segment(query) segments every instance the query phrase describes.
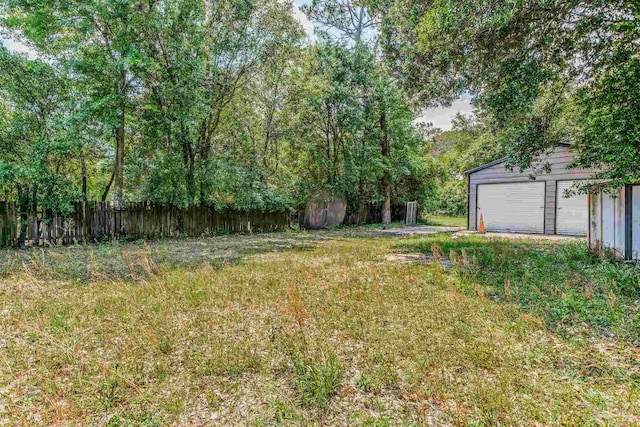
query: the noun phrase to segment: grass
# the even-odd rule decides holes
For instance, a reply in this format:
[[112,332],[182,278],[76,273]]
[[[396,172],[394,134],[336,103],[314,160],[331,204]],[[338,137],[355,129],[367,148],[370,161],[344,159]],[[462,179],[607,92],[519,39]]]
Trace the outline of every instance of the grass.
[[[269,425],[633,425],[640,422],[640,377],[637,346],[637,268],[594,258],[576,245],[538,242],[487,241],[470,236],[453,241],[449,235],[379,238],[364,229],[340,231],[126,244],[3,253],[6,269],[0,284],[0,425]],[[431,252],[454,261],[451,270],[433,264],[390,262],[390,254]]]
[[429,225],[438,226],[459,227],[466,228],[467,224],[467,217],[458,217],[439,215],[425,214],[421,219]]

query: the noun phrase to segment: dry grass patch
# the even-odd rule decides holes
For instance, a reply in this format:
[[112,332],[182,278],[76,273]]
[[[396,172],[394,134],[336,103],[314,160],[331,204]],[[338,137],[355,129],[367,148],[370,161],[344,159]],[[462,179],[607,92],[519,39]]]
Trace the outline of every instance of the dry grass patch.
[[[572,342],[549,332],[539,318],[523,314],[512,304],[495,304],[481,292],[466,292],[438,265],[388,262],[387,257],[398,240],[345,237],[314,247],[255,257],[228,267],[169,268],[157,260],[143,280],[46,280],[35,274],[12,275],[0,282],[0,425],[288,425],[629,425],[640,422],[639,387],[628,373],[638,368],[637,350],[623,343]],[[429,237],[410,237],[408,242],[428,241]]]

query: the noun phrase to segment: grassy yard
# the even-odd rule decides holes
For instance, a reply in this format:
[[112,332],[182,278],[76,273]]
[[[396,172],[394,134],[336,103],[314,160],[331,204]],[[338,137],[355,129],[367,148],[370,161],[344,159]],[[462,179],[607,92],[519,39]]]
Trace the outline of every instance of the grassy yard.
[[[454,240],[448,235],[374,238],[367,229],[326,232],[216,238],[2,252],[3,277],[0,281],[0,425],[106,425],[110,426],[223,425],[273,426],[278,425],[635,425],[640,423],[640,269],[592,257],[581,245],[525,241],[489,241],[471,236]],[[426,252],[436,261],[425,263]]]
[[467,224],[467,217],[458,217],[438,215],[425,214],[421,219],[429,225],[438,226],[461,227],[466,228]]

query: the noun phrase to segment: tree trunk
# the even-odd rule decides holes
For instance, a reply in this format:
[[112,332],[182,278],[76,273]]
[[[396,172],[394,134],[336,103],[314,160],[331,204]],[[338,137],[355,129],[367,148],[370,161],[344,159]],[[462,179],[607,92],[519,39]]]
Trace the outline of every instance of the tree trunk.
[[124,188],[123,190],[124,180],[123,176],[124,172],[124,155],[125,133],[125,124],[126,102],[125,98],[126,86],[126,74],[125,70],[120,71],[119,92],[120,97],[119,114],[119,125],[116,131],[116,154],[114,172],[114,183],[115,189],[114,204],[117,209],[121,209],[124,205]]
[[379,122],[381,131],[381,151],[382,155],[385,159],[385,168],[382,180],[382,187],[384,198],[382,209],[382,222],[386,225],[391,224],[391,175],[389,169],[388,161],[390,156],[390,143],[388,133],[386,118],[386,107],[384,103],[382,105],[381,114]]
[[20,228],[18,242],[18,246],[22,246],[26,240],[28,223],[29,199],[29,187],[18,186],[18,207],[20,218]]
[[114,180],[115,174],[115,168],[112,172],[110,179],[106,186],[101,198],[101,201],[105,202],[107,198],[112,184]]
[[81,214],[81,219],[82,223],[81,226],[81,240],[83,244],[86,244],[88,237],[88,231],[86,218],[87,200],[88,200],[87,193],[87,174],[86,161],[84,157],[82,159],[82,191]]
[[86,162],[83,156],[82,161],[81,169],[82,177],[82,198],[83,202],[87,202],[87,173]]

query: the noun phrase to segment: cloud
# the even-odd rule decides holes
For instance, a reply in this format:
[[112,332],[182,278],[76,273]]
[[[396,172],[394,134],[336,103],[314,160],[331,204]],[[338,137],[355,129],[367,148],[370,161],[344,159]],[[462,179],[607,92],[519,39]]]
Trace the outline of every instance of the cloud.
[[432,123],[435,128],[439,128],[444,131],[451,130],[451,122],[457,113],[460,113],[466,115],[473,114],[473,108],[469,96],[464,96],[453,102],[451,106],[447,107],[441,107],[426,109],[416,120],[416,122]]

